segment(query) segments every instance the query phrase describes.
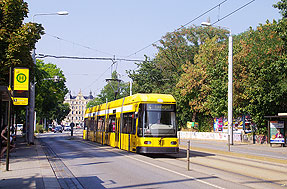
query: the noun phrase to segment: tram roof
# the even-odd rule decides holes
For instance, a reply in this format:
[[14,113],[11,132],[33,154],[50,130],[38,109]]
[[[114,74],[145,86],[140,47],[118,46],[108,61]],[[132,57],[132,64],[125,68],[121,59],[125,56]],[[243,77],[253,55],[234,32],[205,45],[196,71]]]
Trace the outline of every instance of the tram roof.
[[176,102],[173,96],[169,94],[156,94],[150,93],[152,94],[145,94],[139,93],[134,95],[126,97],[125,100],[125,104],[129,104],[137,102],[152,103],[174,103]]
[[[151,93],[147,94],[139,93],[134,95],[126,97],[125,96],[124,105],[142,102],[143,103],[160,103],[158,104],[165,103],[174,103],[176,102],[173,96],[169,94],[157,94]],[[86,110],[86,113],[89,113],[97,111],[106,109],[107,108],[119,107],[123,105],[123,98],[116,100],[110,102],[95,106]]]

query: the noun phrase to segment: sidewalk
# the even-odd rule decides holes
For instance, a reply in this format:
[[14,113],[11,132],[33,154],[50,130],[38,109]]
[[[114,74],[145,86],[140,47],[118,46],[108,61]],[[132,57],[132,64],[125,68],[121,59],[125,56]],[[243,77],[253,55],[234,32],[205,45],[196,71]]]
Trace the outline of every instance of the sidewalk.
[[58,182],[42,148],[35,137],[35,145],[27,145],[23,138],[19,136],[16,142],[16,147],[10,154],[9,171],[6,171],[6,157],[1,159],[0,170],[0,188],[14,188],[12,189],[19,188],[50,188],[52,189],[57,188],[61,188]]

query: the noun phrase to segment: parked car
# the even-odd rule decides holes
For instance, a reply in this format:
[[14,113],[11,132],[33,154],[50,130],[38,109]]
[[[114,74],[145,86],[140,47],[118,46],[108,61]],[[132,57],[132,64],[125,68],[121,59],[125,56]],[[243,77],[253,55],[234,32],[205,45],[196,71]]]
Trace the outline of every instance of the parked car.
[[64,131],[71,131],[71,127],[67,125],[67,126],[64,127]]
[[54,130],[54,134],[55,133],[59,132],[62,133],[62,126],[56,126]]

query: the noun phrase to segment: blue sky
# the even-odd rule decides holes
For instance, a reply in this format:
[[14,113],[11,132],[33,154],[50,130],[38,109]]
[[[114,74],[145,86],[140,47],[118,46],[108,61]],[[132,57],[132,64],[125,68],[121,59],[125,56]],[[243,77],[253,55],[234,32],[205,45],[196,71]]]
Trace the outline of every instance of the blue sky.
[[[60,56],[95,57],[124,58],[151,44],[159,39],[168,32],[171,32],[192,20],[206,11],[224,1],[222,0],[173,0],[106,0],[102,1],[96,0],[85,0],[81,1],[71,0],[27,0],[29,8],[29,16],[24,22],[31,22],[33,15],[41,13],[53,13],[64,10],[69,12],[69,16],[35,16],[34,21],[43,25],[46,33],[36,45],[36,53]],[[111,77],[111,71],[116,69],[122,80],[129,81],[125,70],[137,68],[133,62],[119,61],[111,70],[112,61],[59,59],[49,58],[44,58],[45,63],[54,63],[63,70],[67,80],[67,85],[74,95],[81,89],[86,96],[91,90],[94,94],[98,94],[103,86],[106,85],[105,79]],[[250,27],[256,28],[260,23],[264,23],[268,19],[271,21],[280,19],[279,11],[271,6],[277,2],[277,0],[256,0],[249,5],[216,24],[219,26],[229,27],[235,35],[245,31]],[[227,0],[225,3],[189,25],[199,25],[209,17],[212,23],[237,9],[252,0]],[[143,59],[145,54],[153,58],[157,50],[153,47],[150,47],[128,58],[133,59]]]

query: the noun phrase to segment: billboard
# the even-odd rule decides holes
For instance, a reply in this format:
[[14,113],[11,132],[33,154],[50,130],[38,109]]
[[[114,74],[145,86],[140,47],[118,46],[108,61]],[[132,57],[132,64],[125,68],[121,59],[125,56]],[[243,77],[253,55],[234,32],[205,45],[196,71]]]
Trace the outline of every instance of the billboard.
[[277,144],[285,143],[284,134],[284,121],[270,121],[270,143],[279,143]]

